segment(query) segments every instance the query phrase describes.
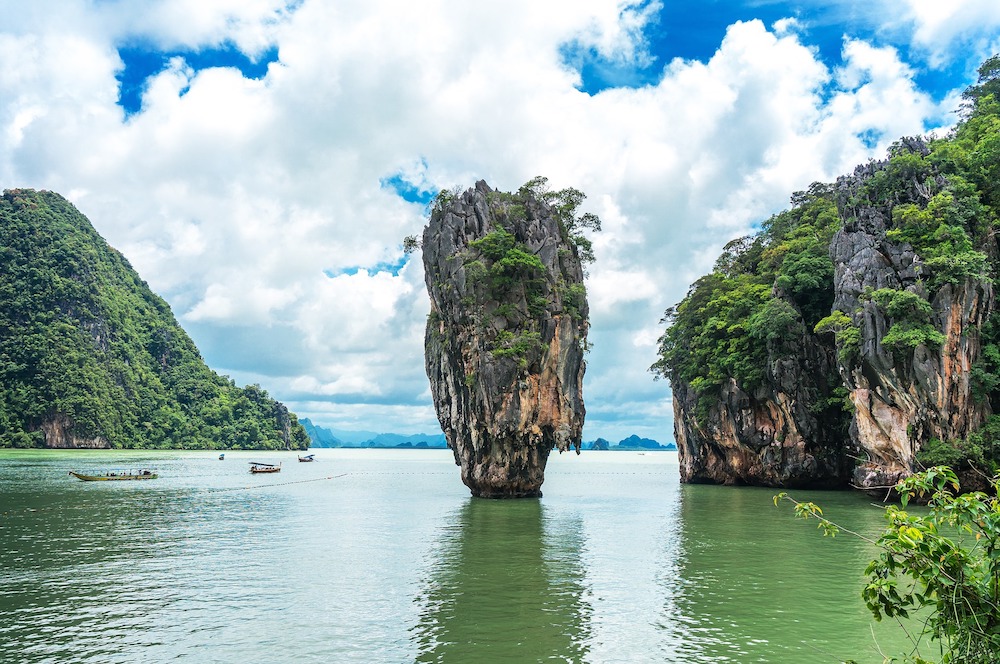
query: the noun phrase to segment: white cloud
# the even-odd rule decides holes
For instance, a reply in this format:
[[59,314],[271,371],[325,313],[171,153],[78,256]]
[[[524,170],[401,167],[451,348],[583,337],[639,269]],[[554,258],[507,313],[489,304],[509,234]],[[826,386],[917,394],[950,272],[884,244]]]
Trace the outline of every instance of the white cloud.
[[981,59],[993,54],[999,43],[994,26],[1000,23],[1000,5],[994,0],[950,0],[946,2],[931,0],[904,0],[904,15],[914,24],[912,42],[931,53],[933,64],[940,64],[948,58],[948,52],[958,44],[967,49],[971,46]]
[[[898,135],[920,133],[939,112],[895,51],[848,40],[842,69],[830,71],[787,21],[770,33],[760,21],[733,24],[709,62],[666,62],[662,81],[642,89],[610,89],[591,97],[575,89],[580,76],[560,59],[560,46],[573,42],[590,45],[607,57],[641,62],[647,49],[642,30],[657,4],[613,1],[474,3],[444,0],[427,3],[307,0],[292,13],[280,2],[55,2],[65,12],[25,10],[0,0],[0,11],[17,19],[0,28],[0,175],[5,185],[45,188],[66,193],[172,306],[214,367],[244,382],[258,382],[301,414],[338,427],[406,431],[435,427],[422,361],[423,323],[428,308],[418,259],[394,274],[377,266],[399,263],[401,239],[423,227],[422,211],[381,186],[382,179],[399,173],[427,190],[472,185],[479,177],[507,191],[542,173],[554,187],[575,186],[588,193],[587,207],[605,219],[590,280],[594,349],[587,359],[588,437],[622,438],[634,432],[667,441],[671,434],[667,384],[650,378],[660,317],[712,263],[721,246],[785,205],[791,192],[817,180],[829,180],[879,152]],[[117,43],[144,40],[172,49],[235,43],[252,55],[276,45],[280,59],[261,80],[244,79],[235,69],[194,70],[180,59],[148,82],[143,111],[126,121],[117,101]]]
[[641,0],[626,0],[616,3],[594,4],[595,13],[589,26],[576,37],[580,44],[594,48],[601,56],[609,60],[632,62],[643,66],[652,63],[652,55],[648,52],[645,37],[645,30],[663,8],[662,2]]
[[784,36],[801,31],[804,27],[801,21],[793,17],[788,17],[777,20],[772,26],[772,29],[777,36]]

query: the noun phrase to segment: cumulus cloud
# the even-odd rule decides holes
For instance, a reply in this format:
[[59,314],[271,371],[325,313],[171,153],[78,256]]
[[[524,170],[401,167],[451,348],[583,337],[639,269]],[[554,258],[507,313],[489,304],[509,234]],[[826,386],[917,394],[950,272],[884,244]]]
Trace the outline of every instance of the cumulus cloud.
[[[589,279],[594,349],[588,357],[586,436],[617,440],[633,432],[667,441],[671,436],[669,391],[650,376],[662,315],[711,264],[722,246],[786,205],[790,192],[836,176],[883,150],[896,137],[933,128],[941,111],[914,83],[914,72],[893,49],[847,39],[839,68],[826,66],[790,21],[769,30],[759,20],[733,24],[709,61],[669,61],[656,84],[587,94],[578,89],[580,75],[565,59],[566,44],[585,44],[607,57],[644,63],[649,54],[643,33],[659,4],[602,0],[555,3],[392,2],[388,0],[199,3],[192,0],[94,3],[66,0],[63,12],[24,10],[0,0],[0,9],[17,19],[0,27],[0,170],[4,185],[46,188],[66,193],[169,303],[214,368],[241,382],[258,382],[301,415],[339,428],[433,431],[436,424],[423,370],[422,333],[428,307],[418,255],[404,262],[400,241],[424,225],[423,205],[404,201],[386,182],[394,176],[422,191],[471,186],[479,178],[507,191],[542,173],[554,187],[576,186],[590,195],[584,207],[604,218]],[[279,57],[258,80],[231,68],[197,69],[180,57],[146,82],[142,111],[126,119],[118,104],[119,47],[136,42],[193,50],[232,43],[251,57],[275,47]]]
[[995,29],[991,29],[1000,23],[1000,4],[992,0],[951,0],[947,2],[936,2],[932,0],[907,0],[903,3],[904,9],[903,16],[913,24],[912,40],[914,44],[928,51],[931,55],[932,64],[940,65],[949,59],[948,52],[958,45],[967,49],[973,48],[980,60],[995,53],[1000,45]]

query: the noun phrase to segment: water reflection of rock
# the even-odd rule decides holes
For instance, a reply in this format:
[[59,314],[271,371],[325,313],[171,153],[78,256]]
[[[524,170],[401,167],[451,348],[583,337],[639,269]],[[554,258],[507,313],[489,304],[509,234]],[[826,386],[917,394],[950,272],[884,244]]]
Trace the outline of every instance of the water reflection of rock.
[[489,661],[531,662],[540,661],[581,662],[587,658],[591,611],[584,599],[583,573],[580,558],[584,542],[579,519],[553,516],[537,501],[491,501],[471,498],[449,522],[456,524],[444,532],[437,548],[440,556],[416,601],[421,605],[419,623],[411,632],[418,654],[416,662],[466,662]]

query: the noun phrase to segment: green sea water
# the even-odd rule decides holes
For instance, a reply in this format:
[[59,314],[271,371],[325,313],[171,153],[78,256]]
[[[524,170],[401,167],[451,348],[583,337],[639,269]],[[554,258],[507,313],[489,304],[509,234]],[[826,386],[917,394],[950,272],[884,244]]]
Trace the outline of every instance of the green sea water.
[[[878,662],[910,650],[898,625],[875,623],[860,599],[863,567],[874,551],[853,537],[824,538],[815,527],[772,505],[773,490],[679,485],[676,453],[586,452],[551,456],[541,500],[489,501],[470,498],[447,450],[316,450],[318,463],[297,463],[295,453],[227,452],[224,462],[211,452],[64,451],[0,451],[0,662],[57,662],[635,662]],[[880,509],[863,496],[844,492],[801,492],[797,497],[821,503],[830,519],[872,536],[883,527]],[[68,475],[69,470],[154,467],[160,478],[151,481],[84,483]],[[284,464],[277,475],[249,475],[249,460]]]

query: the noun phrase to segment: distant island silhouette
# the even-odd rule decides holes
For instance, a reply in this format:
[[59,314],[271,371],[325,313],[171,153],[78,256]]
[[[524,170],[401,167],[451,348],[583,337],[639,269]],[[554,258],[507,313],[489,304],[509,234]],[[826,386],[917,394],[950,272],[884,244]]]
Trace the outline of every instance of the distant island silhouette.
[[[362,449],[366,448],[385,449],[447,449],[444,433],[434,434],[419,433],[415,434],[383,433],[334,429],[315,424],[308,418],[302,418],[300,422],[306,430],[311,440],[310,448],[347,448]],[[599,451],[673,451],[678,449],[673,442],[662,444],[652,439],[632,435],[614,444],[602,437],[582,444],[582,450]]]

